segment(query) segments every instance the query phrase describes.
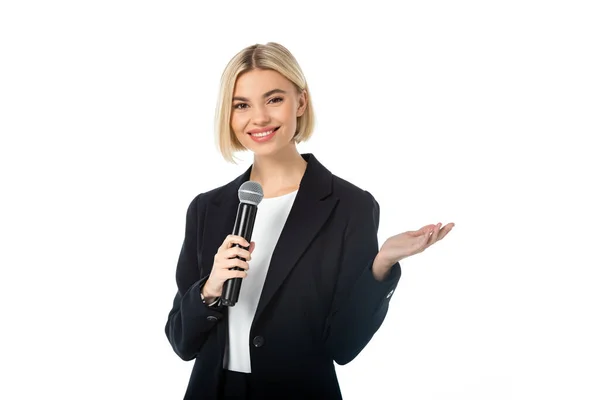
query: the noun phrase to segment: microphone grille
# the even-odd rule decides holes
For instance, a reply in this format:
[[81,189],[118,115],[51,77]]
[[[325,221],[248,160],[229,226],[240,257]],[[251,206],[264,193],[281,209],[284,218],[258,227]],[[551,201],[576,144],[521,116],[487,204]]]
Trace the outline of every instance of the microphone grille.
[[257,206],[261,202],[263,198],[263,193],[262,186],[258,182],[252,181],[245,181],[240,187],[238,191],[238,195],[240,202],[250,204]]

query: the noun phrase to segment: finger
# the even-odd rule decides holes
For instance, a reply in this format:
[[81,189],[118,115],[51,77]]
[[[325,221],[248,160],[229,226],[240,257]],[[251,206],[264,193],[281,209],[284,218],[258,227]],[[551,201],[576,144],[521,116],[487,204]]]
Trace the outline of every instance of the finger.
[[426,231],[424,234],[422,234],[418,243],[418,248],[417,246],[418,252],[419,252],[423,251],[428,245],[429,241],[431,237],[430,233]]
[[242,247],[247,248],[250,246],[250,243],[244,238],[240,236],[232,235],[231,244],[232,245],[238,245]]
[[412,247],[410,252],[415,254],[420,252],[424,250],[425,249],[427,244],[430,237],[430,235],[426,232],[425,232],[414,240],[411,247]]
[[453,225],[455,224],[451,223],[446,225],[440,230],[440,233],[438,237],[438,241],[443,239],[452,229],[455,226]]
[[228,269],[232,267],[238,267],[247,270],[249,269],[249,265],[246,261],[236,258],[232,258],[234,259],[228,259],[226,262],[227,266],[226,268]]
[[224,251],[223,254],[225,258],[230,259],[234,258],[237,256],[242,258],[246,261],[249,261],[251,258],[250,252],[240,247],[234,246]]
[[220,249],[227,249],[231,247],[235,244],[237,244],[243,247],[245,247],[249,246],[249,244],[243,237],[235,235],[229,234],[225,239]]
[[440,226],[441,228],[441,223],[439,223],[434,226],[434,227],[430,237],[427,243],[427,247],[428,247],[435,243],[437,240],[439,234]]
[[250,244],[247,240],[242,237],[238,236],[233,236],[232,245],[231,243],[232,248],[234,246],[241,247],[246,250],[248,250],[250,245]]
[[431,231],[435,226],[434,224],[429,224],[422,227],[419,230],[415,231],[411,231],[412,234],[414,234],[414,236],[419,236],[423,234]]
[[228,270],[234,267],[236,267],[241,268],[245,270],[249,269],[249,264],[245,261],[241,259],[237,258],[232,258],[230,259],[223,259],[219,260],[219,262],[215,264],[215,268],[219,270]]

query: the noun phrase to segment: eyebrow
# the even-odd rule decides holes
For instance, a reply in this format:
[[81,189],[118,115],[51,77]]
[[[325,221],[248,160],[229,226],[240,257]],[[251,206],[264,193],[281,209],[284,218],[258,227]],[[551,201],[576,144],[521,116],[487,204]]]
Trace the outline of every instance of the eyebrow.
[[[284,90],[280,89],[273,89],[263,94],[262,98],[266,98],[276,93],[286,94],[286,92]],[[234,101],[238,100],[239,101],[250,101],[247,98],[239,96],[235,96],[232,100]]]

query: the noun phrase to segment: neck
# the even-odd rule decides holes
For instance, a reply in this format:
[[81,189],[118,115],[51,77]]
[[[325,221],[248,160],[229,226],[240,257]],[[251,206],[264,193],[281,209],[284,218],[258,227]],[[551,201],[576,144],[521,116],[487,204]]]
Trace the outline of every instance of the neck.
[[250,180],[258,182],[262,186],[265,198],[279,196],[297,190],[306,168],[307,163],[297,150],[296,146],[291,146],[287,149],[283,150],[276,154],[265,156],[255,155],[253,164],[250,176]]

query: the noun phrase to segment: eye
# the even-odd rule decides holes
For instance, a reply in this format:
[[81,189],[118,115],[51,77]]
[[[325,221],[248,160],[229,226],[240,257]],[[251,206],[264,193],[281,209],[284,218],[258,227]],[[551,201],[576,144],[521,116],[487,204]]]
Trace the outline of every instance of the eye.
[[269,102],[278,103],[283,101],[283,98],[281,97],[276,97],[272,98]]
[[247,108],[249,106],[245,103],[239,103],[234,105],[234,109],[238,109],[239,110]]

